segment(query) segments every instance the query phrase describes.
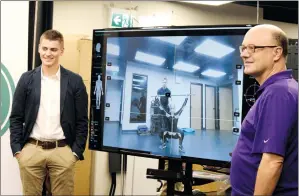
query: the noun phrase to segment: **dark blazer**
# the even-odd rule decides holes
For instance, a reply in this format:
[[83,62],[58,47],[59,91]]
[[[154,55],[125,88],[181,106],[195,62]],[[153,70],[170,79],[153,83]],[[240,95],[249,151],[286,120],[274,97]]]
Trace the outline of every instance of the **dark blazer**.
[[[72,72],[66,69],[61,66],[60,93],[60,108],[61,116],[60,121],[67,143],[78,156],[80,160],[84,160],[83,153],[85,149],[88,132],[88,98],[85,86],[82,79],[79,75]],[[19,80],[14,94],[10,119],[10,142],[13,154],[21,150],[27,142],[35,124],[40,104],[41,84],[41,65],[40,67],[22,74],[21,78]]]

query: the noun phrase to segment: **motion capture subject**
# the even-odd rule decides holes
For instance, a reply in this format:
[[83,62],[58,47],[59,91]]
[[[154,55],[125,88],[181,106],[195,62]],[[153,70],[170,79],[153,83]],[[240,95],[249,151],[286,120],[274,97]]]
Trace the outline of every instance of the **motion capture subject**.
[[160,105],[160,109],[163,110],[166,114],[166,118],[170,127],[171,128],[167,131],[162,131],[160,134],[160,138],[162,142],[162,144],[159,148],[164,149],[166,146],[166,142],[168,138],[179,139],[179,150],[184,153],[183,145],[182,145],[184,137],[184,132],[180,130],[177,128],[178,120],[186,105],[188,100],[188,98],[185,98],[185,100],[181,108],[176,112],[175,111],[175,105],[171,104],[170,111],[167,111],[163,109]]

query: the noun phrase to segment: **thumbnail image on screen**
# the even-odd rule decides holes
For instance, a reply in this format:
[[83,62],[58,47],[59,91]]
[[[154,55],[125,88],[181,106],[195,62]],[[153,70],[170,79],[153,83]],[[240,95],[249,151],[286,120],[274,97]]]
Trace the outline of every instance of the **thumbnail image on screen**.
[[[201,36],[192,35],[188,36],[151,36],[107,37],[106,41],[105,66],[105,84],[103,115],[102,146],[108,147],[139,151],[159,156],[176,157],[188,157],[224,161],[230,161],[230,155],[238,139],[238,134],[233,133],[235,129],[240,129],[241,122],[243,90],[241,85],[243,80],[243,69],[239,49],[243,39],[243,35],[207,35]],[[101,93],[102,86],[95,81],[94,92]],[[97,100],[93,108],[96,112],[99,108],[99,104]],[[92,75],[99,75],[97,72]]]

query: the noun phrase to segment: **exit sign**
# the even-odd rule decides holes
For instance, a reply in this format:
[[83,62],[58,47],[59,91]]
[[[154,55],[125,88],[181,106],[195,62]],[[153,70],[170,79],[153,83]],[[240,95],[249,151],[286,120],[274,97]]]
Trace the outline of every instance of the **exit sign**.
[[133,25],[133,18],[128,14],[113,13],[112,16],[111,26],[114,27],[121,27],[119,28],[126,27],[132,27]]

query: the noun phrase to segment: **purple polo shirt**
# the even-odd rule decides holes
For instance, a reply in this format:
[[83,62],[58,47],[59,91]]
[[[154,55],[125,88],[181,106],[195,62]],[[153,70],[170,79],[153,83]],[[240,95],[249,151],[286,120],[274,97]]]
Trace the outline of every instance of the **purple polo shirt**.
[[232,195],[253,195],[257,172],[263,153],[273,153],[284,157],[284,162],[281,175],[273,194],[276,195],[298,195],[298,85],[297,81],[293,79],[291,70],[287,70],[276,74],[267,79],[257,92],[258,98],[247,114],[242,124],[240,136],[237,144],[232,154],[231,169],[230,177],[232,189]]

